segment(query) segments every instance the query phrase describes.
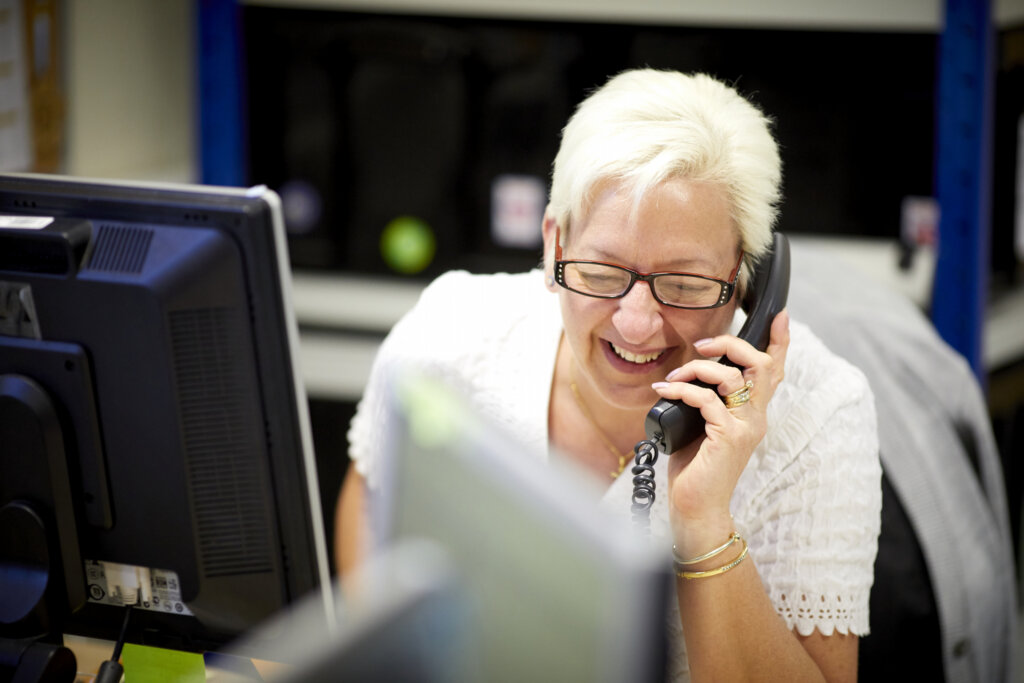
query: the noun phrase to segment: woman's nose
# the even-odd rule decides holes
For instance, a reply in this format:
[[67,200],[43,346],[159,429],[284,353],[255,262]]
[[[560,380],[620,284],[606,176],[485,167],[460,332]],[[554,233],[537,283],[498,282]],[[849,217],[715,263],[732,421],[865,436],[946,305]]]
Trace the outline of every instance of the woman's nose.
[[638,344],[645,342],[660,331],[664,323],[661,313],[661,304],[655,300],[647,282],[638,281],[625,296],[618,300],[619,305],[612,319],[613,324],[626,342]]

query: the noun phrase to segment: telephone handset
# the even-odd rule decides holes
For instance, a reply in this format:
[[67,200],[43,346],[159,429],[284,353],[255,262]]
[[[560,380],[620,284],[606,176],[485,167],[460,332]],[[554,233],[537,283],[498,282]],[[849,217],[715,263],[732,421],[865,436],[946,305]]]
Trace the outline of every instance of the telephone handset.
[[[771,324],[775,316],[786,306],[790,277],[788,240],[782,233],[776,233],[771,254],[761,260],[756,269],[753,280],[744,301],[748,316],[738,335],[759,350],[766,350],[769,340]],[[704,422],[699,410],[680,401],[661,399],[653,406],[646,418],[645,429],[648,438],[656,441],[663,453],[671,454],[691,442],[703,432]],[[726,365],[737,367],[735,363],[724,357],[720,362]],[[702,382],[693,382],[700,386],[715,388]]]
[[[661,399],[650,410],[645,421],[646,440],[637,444],[633,500],[634,514],[647,511],[654,500],[653,464],[657,457],[656,445],[661,452],[670,454],[690,443],[703,433],[705,422],[699,410],[680,401]],[[742,306],[747,312],[747,319],[737,336],[747,341],[760,350],[766,350],[769,341],[771,324],[777,314],[786,306],[790,277],[790,250],[787,238],[782,233],[775,233],[772,251],[758,263]],[[729,366],[738,367],[735,363],[724,357],[720,362]],[[717,388],[697,380],[696,385],[715,389]]]

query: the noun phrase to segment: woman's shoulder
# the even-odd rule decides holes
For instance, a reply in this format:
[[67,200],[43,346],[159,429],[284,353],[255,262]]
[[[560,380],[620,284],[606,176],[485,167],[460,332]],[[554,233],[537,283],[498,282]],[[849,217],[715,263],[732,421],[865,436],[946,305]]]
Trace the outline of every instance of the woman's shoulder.
[[823,439],[847,439],[850,445],[860,444],[865,453],[877,450],[877,420],[873,393],[864,373],[851,363],[833,352],[806,325],[794,320],[790,326],[790,344],[785,363],[785,376],[768,407],[769,431],[763,444],[766,451],[785,461]]
[[435,279],[425,288],[416,304],[391,332],[388,347],[399,345],[410,355],[445,359],[485,353],[493,355],[500,346],[519,333],[539,333],[557,323],[558,308],[555,300],[544,286],[542,272],[534,270],[522,273],[472,274],[465,271],[449,271]]
[[[474,275],[464,271],[451,271],[440,276],[424,288],[417,303],[390,331],[377,353],[367,388],[349,432],[351,458],[357,461],[364,476],[370,477],[375,456],[370,438],[375,427],[385,416],[390,376],[407,370],[432,377],[465,394],[481,412],[497,417],[497,409],[485,412],[497,396],[506,408],[509,401],[521,401],[528,406],[511,412],[514,418],[541,404],[537,396],[521,386],[534,387],[543,393],[550,384],[551,362],[557,347],[560,320],[557,298],[549,293],[538,270],[519,274]],[[541,412],[539,432],[542,438],[545,412]]]
[[445,330],[454,334],[469,334],[474,336],[507,326],[509,321],[522,316],[542,305],[543,295],[547,291],[543,284],[543,274],[537,270],[517,273],[475,274],[462,270],[453,270],[440,275],[425,287],[416,303],[406,316],[406,325],[427,326],[432,334],[444,334]]
[[473,307],[475,311],[500,310],[499,306],[529,301],[531,297],[545,291],[541,272],[537,270],[515,273],[474,274],[464,270],[448,271],[434,279],[423,291],[418,305],[438,305],[450,309],[460,304]]
[[[867,378],[861,370],[829,349],[807,326],[795,320],[790,323],[790,344],[785,363],[785,376],[768,405],[768,430],[743,476],[736,495],[742,503],[745,523],[756,526],[772,505],[805,505],[809,501],[823,509],[834,507],[844,501],[867,505],[860,512],[868,524],[875,524],[880,506],[878,433],[875,400]],[[855,490],[860,492],[849,498],[836,498],[838,491],[850,492]]]
[[806,324],[793,320],[790,325],[790,344],[786,359],[784,387],[792,394],[792,398],[815,399],[819,401],[830,398],[829,404],[856,402],[871,394],[871,390],[865,375],[858,367],[832,351]]

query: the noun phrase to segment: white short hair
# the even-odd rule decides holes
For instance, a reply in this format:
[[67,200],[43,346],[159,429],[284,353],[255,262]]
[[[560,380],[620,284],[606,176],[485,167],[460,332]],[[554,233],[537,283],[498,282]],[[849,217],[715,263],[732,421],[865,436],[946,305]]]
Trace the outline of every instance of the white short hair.
[[[623,185],[633,196],[635,214],[646,192],[667,179],[680,178],[721,184],[727,190],[733,222],[743,250],[757,259],[769,249],[780,196],[781,164],[778,147],[770,131],[771,120],[734,89],[705,74],[687,75],[672,71],[636,69],[615,76],[581,103],[563,131],[561,146],[554,162],[549,210],[565,234],[570,228],[571,217],[583,218],[601,185],[615,183]],[[748,263],[744,265],[743,282],[750,276]]]

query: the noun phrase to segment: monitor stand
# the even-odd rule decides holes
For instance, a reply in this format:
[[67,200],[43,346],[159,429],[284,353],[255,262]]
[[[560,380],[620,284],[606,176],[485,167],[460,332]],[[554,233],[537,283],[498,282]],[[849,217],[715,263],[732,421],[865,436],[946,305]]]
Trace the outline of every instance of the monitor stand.
[[[31,380],[18,374],[0,375],[0,443],[4,443],[5,476],[0,488],[0,594],[5,598],[0,604],[0,679],[11,683],[72,682],[76,674],[76,661],[72,652],[63,646],[58,625],[84,595],[84,581],[81,570],[75,575],[78,557],[67,464],[59,420],[45,391]],[[74,547],[66,548],[69,537]]]

